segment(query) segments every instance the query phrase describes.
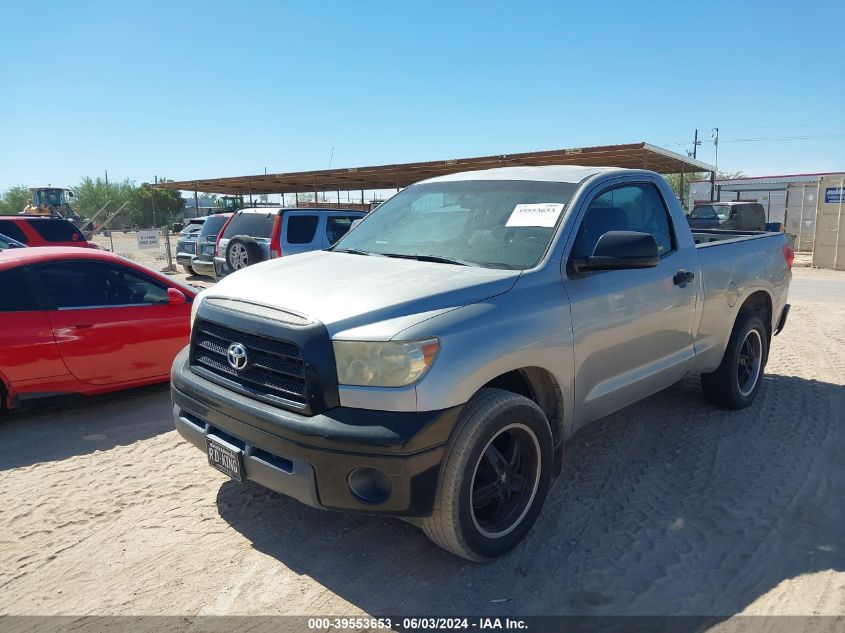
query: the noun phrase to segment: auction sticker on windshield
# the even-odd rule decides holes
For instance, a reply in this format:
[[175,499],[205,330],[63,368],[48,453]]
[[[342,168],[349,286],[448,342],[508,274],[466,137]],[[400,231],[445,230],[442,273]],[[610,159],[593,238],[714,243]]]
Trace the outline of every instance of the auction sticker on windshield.
[[506,223],[506,227],[554,227],[559,217],[565,206],[563,203],[540,203],[536,204],[517,204]]

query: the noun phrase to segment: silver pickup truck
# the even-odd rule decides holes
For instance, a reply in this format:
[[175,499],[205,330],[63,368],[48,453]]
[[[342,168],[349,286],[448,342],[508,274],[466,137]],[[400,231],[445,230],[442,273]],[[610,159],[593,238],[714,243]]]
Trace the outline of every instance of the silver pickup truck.
[[402,517],[419,526],[438,545],[469,560],[488,560],[514,547],[530,530],[559,471],[569,438],[584,425],[669,386],[689,373],[700,373],[705,396],[715,404],[733,409],[749,406],[759,390],[772,336],[785,325],[792,256],[783,234],[709,230],[693,234],[673,193],[662,177],[649,171],[571,167],[515,167],[449,175],[412,185],[382,204],[332,248],[262,263],[231,275],[193,301],[191,344],[175,359],[171,375],[175,423],[182,436],[207,453],[209,464],[238,480],[251,480],[315,507]]

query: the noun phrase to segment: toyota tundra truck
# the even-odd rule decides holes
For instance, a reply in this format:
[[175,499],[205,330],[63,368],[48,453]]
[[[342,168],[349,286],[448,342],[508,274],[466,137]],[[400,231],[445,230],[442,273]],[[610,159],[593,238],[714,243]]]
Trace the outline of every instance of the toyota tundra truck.
[[718,406],[736,410],[751,405],[759,391],[772,337],[785,326],[792,254],[781,233],[708,230],[692,232],[675,195],[661,176],[651,171],[565,166],[499,168],[437,177],[408,187],[384,203],[331,248],[260,263],[229,276],[193,301],[191,344],[178,355],[172,367],[173,413],[179,434],[206,453],[209,464],[238,481],[249,480],[317,508],[400,517],[420,527],[435,544],[471,561],[489,560],[511,549],[524,538],[537,518],[573,434],[583,426],[669,386],[689,374],[700,374],[704,395]]

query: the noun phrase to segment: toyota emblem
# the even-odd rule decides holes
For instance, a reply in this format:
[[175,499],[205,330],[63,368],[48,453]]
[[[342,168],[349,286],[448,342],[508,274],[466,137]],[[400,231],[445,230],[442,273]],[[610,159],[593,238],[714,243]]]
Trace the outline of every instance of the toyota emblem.
[[231,367],[239,371],[245,369],[248,363],[248,356],[247,351],[244,345],[240,343],[232,343],[227,350],[227,360]]

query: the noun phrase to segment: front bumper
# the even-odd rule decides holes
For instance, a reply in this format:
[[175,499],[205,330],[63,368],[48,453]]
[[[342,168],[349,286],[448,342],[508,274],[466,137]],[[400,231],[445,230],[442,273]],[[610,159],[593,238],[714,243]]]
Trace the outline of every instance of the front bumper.
[[[190,367],[187,348],[176,357],[171,376],[174,419],[177,430],[187,440],[206,452],[206,438],[211,437],[241,451],[245,478],[314,507],[336,510],[409,517],[422,517],[431,515],[440,465],[449,436],[457,421],[461,407],[429,412],[401,413],[337,407],[313,416],[304,416],[275,407],[228,390],[193,373]],[[387,495],[378,502],[366,501],[351,490],[351,474],[373,468],[389,482]]]

